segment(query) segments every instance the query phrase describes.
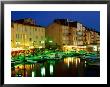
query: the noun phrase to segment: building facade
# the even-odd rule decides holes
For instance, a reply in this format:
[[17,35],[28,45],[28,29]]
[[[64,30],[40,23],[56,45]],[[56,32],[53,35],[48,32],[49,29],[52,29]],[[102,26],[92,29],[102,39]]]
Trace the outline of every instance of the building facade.
[[78,22],[68,21],[68,19],[58,19],[54,20],[54,22],[46,28],[46,36],[47,38],[51,38],[53,41],[53,43],[55,43],[59,45],[60,45],[61,49],[66,50],[74,50],[78,49],[76,50],[86,49],[88,45],[89,46],[98,45],[100,44],[100,37],[99,32],[96,31],[92,29],[90,29],[86,27],[82,24]]
[[35,21],[29,18],[25,18],[27,19],[22,19],[14,21],[12,21],[11,32],[11,45],[12,49],[23,49],[38,48],[44,48],[45,46],[45,40],[44,42],[45,36],[45,28],[41,26],[35,24]]

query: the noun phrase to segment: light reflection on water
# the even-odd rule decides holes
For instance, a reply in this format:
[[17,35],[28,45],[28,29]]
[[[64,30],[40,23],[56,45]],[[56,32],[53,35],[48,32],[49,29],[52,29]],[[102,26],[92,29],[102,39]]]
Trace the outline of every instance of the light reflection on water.
[[86,62],[85,60],[85,68],[86,66],[87,60]]
[[84,75],[84,71],[87,66],[87,61],[83,61],[79,58],[71,57],[67,57],[69,58],[65,58],[61,60],[49,60],[44,63],[29,64],[25,64],[25,66],[22,64],[15,66],[15,69],[13,70],[12,71],[13,76],[18,76],[15,74],[19,74],[23,76],[30,77],[43,77],[47,76],[45,77],[54,76],[58,77],[61,76],[82,76]]
[[32,77],[36,76],[35,75],[33,70],[32,73]]
[[43,67],[45,66],[41,67],[41,76],[45,76],[45,67]]
[[69,67],[70,64],[75,64],[76,68],[79,63],[80,65],[80,58],[68,57],[69,58],[64,58],[64,63],[68,65],[68,69]]
[[50,75],[53,75],[53,66],[54,65],[50,64]]

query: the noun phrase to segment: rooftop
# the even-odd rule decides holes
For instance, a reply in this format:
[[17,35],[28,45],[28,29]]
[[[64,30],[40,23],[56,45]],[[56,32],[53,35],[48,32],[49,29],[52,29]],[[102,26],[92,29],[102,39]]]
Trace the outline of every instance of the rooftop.
[[77,21],[73,21],[66,19],[55,19],[54,21],[55,23],[67,26],[73,27],[77,27],[77,23],[78,23],[82,24],[83,27],[85,27],[85,29],[96,32],[100,34],[101,33],[92,28],[88,28],[88,27]]
[[44,26],[38,25],[37,26],[36,21],[31,18],[25,18],[23,19],[15,20],[11,20],[12,23],[17,23],[26,25],[39,27],[43,27]]

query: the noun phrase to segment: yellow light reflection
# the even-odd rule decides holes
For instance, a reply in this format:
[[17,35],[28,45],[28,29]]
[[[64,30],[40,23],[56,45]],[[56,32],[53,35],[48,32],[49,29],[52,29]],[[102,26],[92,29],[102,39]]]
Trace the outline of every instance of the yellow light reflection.
[[73,63],[73,57],[72,59],[72,65]]
[[75,61],[76,66],[76,68],[78,63],[77,62],[77,57]]
[[[32,65],[27,65],[27,64],[26,65],[17,65],[17,66],[15,66],[15,71],[17,72],[17,71],[22,70],[25,68],[26,70],[29,70],[32,69],[33,66]],[[35,66],[35,65],[34,65]]]
[[68,65],[68,68],[71,62],[73,64],[75,59],[73,57],[69,57],[64,59],[64,63]]
[[78,60],[80,64],[80,57]]
[[68,68],[69,66],[69,59],[67,60],[68,62]]

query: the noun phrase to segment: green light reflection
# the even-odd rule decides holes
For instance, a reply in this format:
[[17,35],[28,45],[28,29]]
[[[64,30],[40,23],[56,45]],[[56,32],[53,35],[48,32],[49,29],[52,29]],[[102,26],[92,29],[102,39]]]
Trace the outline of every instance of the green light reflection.
[[45,68],[44,65],[41,69],[41,76],[45,76]]
[[34,71],[32,71],[32,77],[36,76],[35,75]]
[[53,75],[53,66],[54,65],[50,64],[50,75]]

